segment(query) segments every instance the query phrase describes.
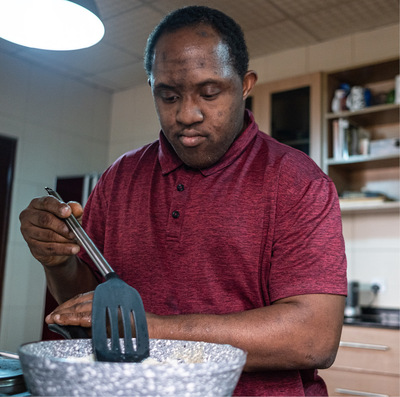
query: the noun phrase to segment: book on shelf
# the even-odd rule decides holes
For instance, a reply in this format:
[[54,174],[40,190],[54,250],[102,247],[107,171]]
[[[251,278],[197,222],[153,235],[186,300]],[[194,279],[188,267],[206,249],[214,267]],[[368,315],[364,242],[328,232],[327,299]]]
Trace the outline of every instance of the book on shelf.
[[348,208],[362,206],[371,206],[379,204],[386,202],[392,201],[394,200],[389,199],[385,194],[372,192],[344,192],[339,198],[340,208]]
[[332,121],[333,157],[336,160],[345,160],[352,156],[357,155],[366,154],[362,141],[366,139],[369,140],[369,132],[366,130],[352,123],[350,123],[348,119],[343,118],[339,118]]

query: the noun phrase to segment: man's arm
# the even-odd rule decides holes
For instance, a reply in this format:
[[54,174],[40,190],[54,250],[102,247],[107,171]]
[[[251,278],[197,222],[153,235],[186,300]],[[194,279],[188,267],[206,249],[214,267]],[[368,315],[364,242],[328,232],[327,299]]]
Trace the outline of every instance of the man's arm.
[[148,316],[149,333],[152,338],[178,339],[202,341],[218,343],[227,343],[247,351],[248,355],[245,371],[289,369],[326,368],[332,364],[335,358],[341,334],[345,298],[337,295],[316,294],[296,296],[280,300],[271,306],[228,315],[212,315]]
[[[222,315],[199,314],[185,315],[160,316],[148,313],[147,318],[150,338],[188,340],[230,344],[247,351],[248,355],[245,371],[320,368],[327,368],[333,363],[338,347],[342,327],[345,298],[339,295],[317,294],[308,294],[282,299],[267,307],[232,314]],[[60,324],[79,325],[87,327],[91,325],[91,295],[79,296],[61,305],[45,319],[49,323],[55,322]]]

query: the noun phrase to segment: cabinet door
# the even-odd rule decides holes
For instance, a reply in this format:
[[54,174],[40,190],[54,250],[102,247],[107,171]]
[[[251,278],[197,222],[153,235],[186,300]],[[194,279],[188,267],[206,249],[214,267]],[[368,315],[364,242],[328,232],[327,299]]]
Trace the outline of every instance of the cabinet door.
[[352,326],[344,326],[342,331],[341,342],[335,362],[330,369],[318,371],[327,384],[329,396],[400,396],[399,364],[400,342],[399,330],[372,328]]
[[[284,80],[256,85],[253,91],[252,98],[252,109],[257,123],[262,131],[277,138],[284,143],[304,151],[321,167],[321,73],[315,73],[307,75],[290,78]],[[308,131],[305,131],[304,117],[308,117]],[[280,120],[274,119],[275,115],[280,113],[284,116]],[[303,99],[308,95],[307,107],[305,110]],[[300,110],[300,113],[296,114],[296,110]]]
[[327,386],[329,396],[364,396],[369,397],[376,396],[391,396],[395,397],[400,395],[400,385],[398,376],[383,375],[371,373],[354,372],[349,370],[338,370],[334,368],[327,370],[320,370],[319,374],[324,380]]

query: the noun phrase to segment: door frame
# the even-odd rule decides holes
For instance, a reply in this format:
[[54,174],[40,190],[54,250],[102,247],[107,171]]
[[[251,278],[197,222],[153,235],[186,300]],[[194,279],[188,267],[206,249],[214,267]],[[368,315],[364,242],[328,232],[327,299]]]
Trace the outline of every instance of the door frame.
[[0,281],[0,317],[1,315],[3,290],[4,284],[4,276],[5,270],[6,254],[8,239],[9,225],[13,183],[15,171],[15,164],[17,144],[17,139],[0,134],[0,191],[2,191],[0,199]]

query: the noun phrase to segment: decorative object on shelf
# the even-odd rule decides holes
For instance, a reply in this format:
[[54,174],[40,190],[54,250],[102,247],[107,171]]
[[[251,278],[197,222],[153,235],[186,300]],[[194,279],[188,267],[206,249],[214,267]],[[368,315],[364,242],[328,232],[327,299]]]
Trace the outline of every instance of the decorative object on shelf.
[[365,94],[365,89],[361,86],[353,86],[351,89],[350,94],[347,96],[346,101],[346,105],[349,110],[354,111],[362,109],[366,107]]
[[333,113],[338,113],[346,109],[346,99],[347,93],[344,89],[338,88],[340,89],[335,90],[334,98],[333,98],[331,106],[331,109]]
[[400,104],[400,75],[396,75],[395,80],[395,102],[396,104]]
[[364,129],[360,129],[359,131],[358,140],[358,153],[361,155],[368,155],[370,152],[370,132]]

